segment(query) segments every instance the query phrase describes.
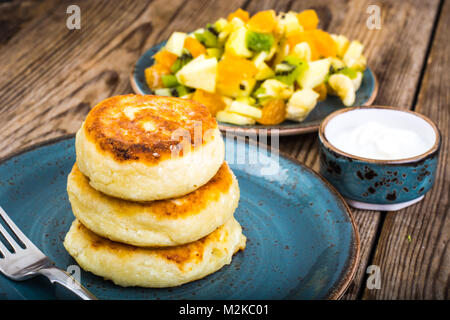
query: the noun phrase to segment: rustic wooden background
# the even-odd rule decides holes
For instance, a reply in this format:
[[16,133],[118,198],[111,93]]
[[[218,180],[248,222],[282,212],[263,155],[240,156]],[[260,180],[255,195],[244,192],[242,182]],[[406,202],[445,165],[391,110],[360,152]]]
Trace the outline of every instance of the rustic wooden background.
[[[51,138],[75,132],[92,106],[109,96],[133,92],[128,79],[134,64],[145,50],[165,39],[174,31],[191,31],[240,7],[252,12],[271,8],[279,11],[315,9],[319,15],[321,28],[336,33],[341,33],[365,43],[368,62],[379,80],[379,92],[374,104],[411,109],[425,114],[436,121],[442,133],[442,146],[436,184],[430,193],[418,204],[397,212],[375,212],[358,210],[354,212],[361,238],[361,260],[356,276],[343,299],[449,299],[450,263],[449,243],[450,227],[449,193],[450,175],[447,169],[449,161],[450,45],[450,1],[347,0],[330,1],[320,0],[226,0],[222,1],[200,0],[76,1],[81,9],[81,30],[68,30],[66,26],[67,8],[74,1],[46,0],[0,0],[0,157],[24,147]],[[312,134],[280,138],[280,148],[314,169],[318,170],[318,151],[317,134]],[[369,290],[366,285],[368,275],[365,271],[369,265],[378,265],[381,271],[381,288]],[[370,30],[365,24],[369,16],[367,9],[373,3],[381,8],[381,29]]]

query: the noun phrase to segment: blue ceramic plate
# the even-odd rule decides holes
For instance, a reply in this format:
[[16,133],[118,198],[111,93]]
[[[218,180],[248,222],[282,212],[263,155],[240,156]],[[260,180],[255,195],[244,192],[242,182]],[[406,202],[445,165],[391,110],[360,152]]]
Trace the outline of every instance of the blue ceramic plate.
[[[317,131],[321,121],[328,115],[337,110],[345,107],[337,96],[329,96],[323,101],[319,102],[312,112],[308,116],[304,121],[300,123],[287,120],[278,125],[269,126],[259,125],[241,126],[219,122],[219,126],[222,131],[232,132],[236,134],[244,134],[248,132],[258,132],[259,129],[266,129],[270,130],[275,129],[279,130],[279,135],[288,135],[299,134]],[[144,73],[145,69],[154,63],[153,55],[159,51],[161,47],[165,45],[165,41],[151,48],[143,54],[137,62],[131,77],[131,84],[135,93],[142,94],[150,94],[151,92],[146,83]],[[356,94],[355,106],[364,106],[371,105],[375,98],[378,90],[376,77],[369,67],[364,72],[362,84]]]
[[[81,282],[100,299],[335,299],[341,296],[352,279],[357,265],[359,253],[359,238],[350,210],[341,197],[318,175],[295,160],[282,156],[277,159],[255,145],[233,140],[226,140],[227,160],[238,179],[241,191],[241,198],[235,216],[241,224],[248,239],[246,250],[236,254],[231,264],[200,280],[174,288],[163,289],[123,288],[90,273],[81,271]],[[66,178],[75,160],[74,137],[70,136],[44,143],[26,150],[2,160],[0,164],[0,204],[27,236],[61,268],[66,269],[76,263],[65,250],[62,243],[65,235],[74,219],[66,193]],[[0,299],[52,299],[56,297],[54,289],[44,279],[36,278],[21,282],[13,282],[0,274]],[[269,177],[267,170],[270,165],[276,169],[277,162],[279,166]],[[242,161],[244,153],[248,159],[258,160],[249,164]]]

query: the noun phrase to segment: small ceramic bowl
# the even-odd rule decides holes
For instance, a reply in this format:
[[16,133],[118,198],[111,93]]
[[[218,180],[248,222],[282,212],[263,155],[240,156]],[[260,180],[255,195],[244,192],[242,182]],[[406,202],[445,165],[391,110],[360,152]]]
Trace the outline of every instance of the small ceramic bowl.
[[[421,200],[434,183],[441,140],[441,136],[438,128],[430,119],[421,114],[412,111],[380,106],[372,106],[368,107],[355,107],[338,110],[324,119],[319,128],[320,154],[320,172],[347,200],[350,205],[356,208],[373,210],[392,211],[401,209]],[[395,128],[412,130],[422,138],[428,149],[425,153],[409,158],[394,160],[379,160],[360,157],[344,152],[332,144],[337,134],[371,121],[378,121]]]

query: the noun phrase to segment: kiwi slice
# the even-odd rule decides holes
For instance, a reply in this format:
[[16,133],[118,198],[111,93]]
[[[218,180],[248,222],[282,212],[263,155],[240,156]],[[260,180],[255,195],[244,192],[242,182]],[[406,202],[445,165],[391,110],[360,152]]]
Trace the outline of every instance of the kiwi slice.
[[272,34],[260,33],[252,31],[248,31],[246,37],[246,45],[248,49],[254,52],[269,51],[270,51],[271,48],[275,40],[274,36]]
[[275,78],[280,81],[289,85],[292,85],[295,81],[301,74],[301,73],[308,68],[307,61],[294,56],[287,56],[283,61],[275,66]]
[[164,87],[169,88],[175,87],[179,85],[178,81],[175,75],[170,74],[168,75],[162,75],[161,77]]
[[340,73],[345,75],[349,77],[351,79],[355,79],[357,76],[357,71],[355,69],[348,67],[345,67],[338,69],[336,73]]
[[176,97],[181,97],[186,95],[194,91],[190,88],[182,85],[179,85],[175,87],[170,89],[171,96]]
[[194,35],[198,41],[199,41],[207,48],[215,48],[219,47],[218,34],[219,34],[216,29],[212,26],[208,24],[206,28],[207,29],[201,29],[201,31],[195,32]]
[[170,69],[171,69],[171,72],[175,74],[177,72],[185,65],[193,59],[193,57],[190,52],[186,49],[183,49],[182,53],[173,64]]

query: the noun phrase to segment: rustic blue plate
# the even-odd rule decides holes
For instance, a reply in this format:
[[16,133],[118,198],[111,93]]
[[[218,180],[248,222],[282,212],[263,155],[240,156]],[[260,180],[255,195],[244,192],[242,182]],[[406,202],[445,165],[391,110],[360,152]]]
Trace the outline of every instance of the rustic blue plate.
[[[290,135],[299,134],[317,131],[321,121],[328,115],[337,110],[345,107],[337,96],[329,96],[323,101],[319,102],[312,112],[308,116],[304,121],[300,123],[287,120],[278,125],[269,126],[259,125],[240,126],[226,123],[219,123],[219,126],[222,131],[232,132],[236,134],[254,133],[258,133],[259,129],[273,130],[274,129],[278,130],[279,135]],[[134,92],[140,94],[150,94],[151,92],[146,83],[144,71],[148,67],[154,64],[153,55],[159,51],[161,47],[165,45],[165,41],[147,50],[139,59],[136,64],[130,80]],[[357,92],[354,106],[364,106],[371,105],[375,98],[378,90],[377,80],[371,69],[367,68],[364,73],[361,86]]]
[[[241,199],[235,216],[241,224],[248,239],[246,250],[236,254],[231,264],[200,280],[174,288],[163,289],[123,288],[90,273],[81,271],[81,282],[100,299],[336,299],[342,295],[353,277],[357,265],[359,253],[359,237],[350,210],[341,197],[321,177],[295,160],[282,156],[278,159],[256,145],[234,140],[226,140],[227,160],[238,179],[241,191]],[[0,204],[27,236],[61,268],[66,269],[76,263],[65,250],[62,243],[65,235],[74,219],[66,193],[66,178],[75,160],[74,137],[70,136],[50,141],[33,147],[0,161]],[[21,282],[13,282],[0,274],[0,299],[52,299],[60,297],[45,279],[36,278]]]

